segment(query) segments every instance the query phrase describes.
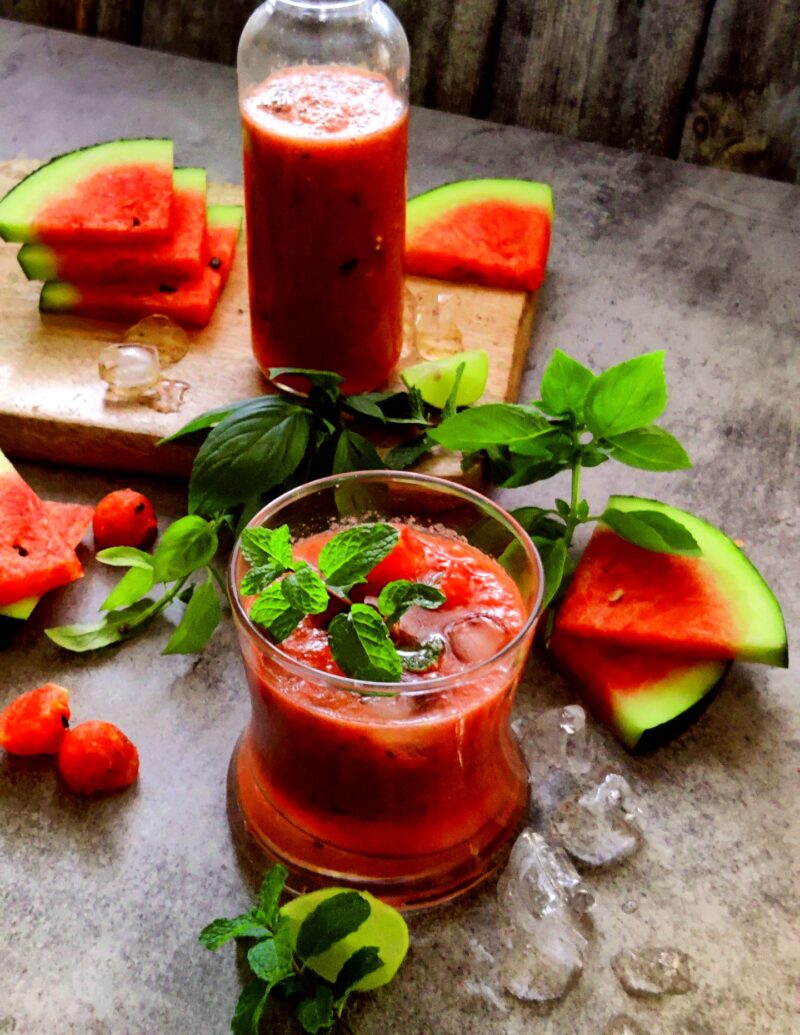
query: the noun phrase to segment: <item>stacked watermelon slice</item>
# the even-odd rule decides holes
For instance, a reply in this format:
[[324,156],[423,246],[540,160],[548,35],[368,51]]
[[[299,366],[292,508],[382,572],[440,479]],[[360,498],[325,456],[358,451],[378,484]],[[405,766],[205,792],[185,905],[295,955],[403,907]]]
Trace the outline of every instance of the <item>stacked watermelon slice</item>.
[[45,281],[40,296],[40,311],[129,321],[160,312],[187,326],[204,326],[210,321],[233,262],[242,220],[241,205],[207,205],[207,171],[199,168],[173,168],[173,141],[164,139],[128,139],[102,143],[55,158],[24,179],[0,200],[0,238],[24,243],[18,257],[28,279]]
[[681,556],[652,552],[633,545],[600,523],[580,560],[556,617],[549,647],[556,660],[575,678],[594,713],[631,749],[645,750],[676,734],[702,709],[734,659],[784,667],[788,665],[787,635],[779,603],[763,578],[733,539],[698,517],[656,501],[617,496],[610,498],[608,506],[626,513],[657,510],[688,528],[701,550],[701,556]]
[[0,617],[22,620],[28,619],[43,593],[81,578],[83,571],[76,549],[92,521],[94,509],[87,506],[41,500],[0,451]]

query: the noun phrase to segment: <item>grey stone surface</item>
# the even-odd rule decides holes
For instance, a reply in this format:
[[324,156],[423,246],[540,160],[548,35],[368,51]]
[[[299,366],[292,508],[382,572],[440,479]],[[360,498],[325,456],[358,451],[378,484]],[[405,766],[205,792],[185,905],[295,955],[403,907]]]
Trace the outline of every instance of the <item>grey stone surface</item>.
[[[610,488],[666,498],[720,524],[739,539],[777,591],[797,648],[798,467],[797,451],[800,311],[800,189],[427,112],[414,114],[410,180],[413,191],[467,175],[528,176],[552,182],[558,206],[550,275],[542,296],[523,396],[530,397],[554,345],[597,367],[664,345],[672,395],[664,423],[679,433],[695,461],[695,470],[662,476],[607,466],[586,475],[587,496],[599,506]],[[135,791],[88,804],[65,795],[47,765],[0,760],[0,1031],[22,1035],[211,1035],[225,1032],[240,984],[233,950],[213,955],[198,947],[195,936],[206,920],[244,907],[248,896],[228,837],[223,786],[229,754],[248,713],[244,682],[230,623],[200,658],[161,658],[170,629],[161,625],[140,641],[81,660],[60,652],[41,635],[49,624],[92,616],[110,581],[90,562],[85,580],[47,598],[2,658],[1,702],[50,678],[72,687],[75,717],[116,721],[141,747],[142,777]],[[413,949],[395,983],[353,1005],[345,1029],[357,1035],[521,1035],[596,1035],[617,1012],[632,1015],[650,1035],[787,1035],[800,1029],[798,899],[800,733],[795,673],[736,664],[709,712],[677,742],[647,758],[631,759],[599,729],[605,759],[636,786],[645,804],[646,847],[628,863],[588,878],[596,898],[595,937],[586,972],[564,1002],[545,1008],[508,1002],[505,1013],[466,991],[464,981],[482,974],[469,940],[486,932],[490,889],[411,923]],[[229,70],[0,22],[0,158],[42,156],[108,136],[165,133],[175,136],[181,162],[207,164],[215,177],[240,177],[234,84]],[[689,953],[696,990],[656,1004],[628,1000],[610,970],[610,958],[622,949],[665,944]],[[92,501],[127,478],[27,466],[22,471],[44,496]],[[516,707],[522,717],[574,697],[537,654],[529,663]],[[140,478],[165,520],[182,512],[182,487]],[[514,503],[553,499],[550,485],[513,493]]]

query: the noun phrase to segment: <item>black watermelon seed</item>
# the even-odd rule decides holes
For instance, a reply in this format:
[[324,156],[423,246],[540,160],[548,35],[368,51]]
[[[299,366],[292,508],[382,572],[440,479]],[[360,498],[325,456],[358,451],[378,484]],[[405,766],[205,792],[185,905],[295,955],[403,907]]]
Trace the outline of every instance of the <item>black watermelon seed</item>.
[[165,284],[161,284],[159,288],[160,293],[171,294],[177,292],[177,287]]
[[355,271],[360,261],[356,258],[350,258],[340,265],[339,269],[342,275],[348,275]]
[[22,546],[18,544],[14,544],[14,548],[18,553],[20,557],[24,557],[28,556],[29,551]]
[[222,262],[220,258],[215,256],[210,259],[209,264],[210,268],[214,270],[218,270],[221,266]]

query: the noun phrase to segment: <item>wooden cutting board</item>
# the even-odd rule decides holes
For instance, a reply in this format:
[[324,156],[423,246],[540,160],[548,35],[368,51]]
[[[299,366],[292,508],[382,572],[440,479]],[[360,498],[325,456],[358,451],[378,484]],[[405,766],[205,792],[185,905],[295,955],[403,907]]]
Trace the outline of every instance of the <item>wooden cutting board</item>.
[[[0,448],[12,458],[39,460],[87,467],[187,476],[196,447],[181,442],[157,448],[156,442],[205,410],[265,392],[268,385],[256,367],[250,351],[246,251],[242,239],[229,281],[210,325],[200,331],[189,332],[191,351],[166,373],[190,385],[178,413],[160,413],[141,403],[108,403],[105,385],[98,376],[98,355],[108,344],[120,341],[128,325],[63,316],[40,315],[38,309],[39,284],[28,282],[15,260],[19,245],[0,243]],[[400,366],[460,349],[484,348],[490,356],[490,379],[485,399],[516,400],[529,342],[536,295],[408,277],[407,283],[427,329],[419,338],[417,353],[406,343]],[[38,164],[24,161],[0,162],[0,196]],[[241,187],[211,184],[210,202],[243,203]],[[451,458],[435,458],[422,467],[445,476],[458,471]],[[437,304],[448,316],[438,322],[431,316]],[[451,332],[454,321],[461,332],[461,345]],[[321,354],[319,367],[326,367],[326,357]]]

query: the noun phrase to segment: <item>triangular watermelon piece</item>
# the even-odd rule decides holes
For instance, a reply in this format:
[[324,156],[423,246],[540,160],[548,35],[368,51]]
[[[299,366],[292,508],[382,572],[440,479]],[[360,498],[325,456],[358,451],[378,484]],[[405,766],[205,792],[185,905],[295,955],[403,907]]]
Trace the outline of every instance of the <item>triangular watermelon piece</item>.
[[200,276],[205,261],[206,235],[207,177],[205,169],[184,168],[173,171],[174,192],[169,237],[151,244],[138,242],[115,245],[87,245],[82,233],[76,234],[76,240],[50,246],[43,244],[24,244],[18,255],[19,263],[29,280],[54,281],[87,284],[160,279],[184,280]]
[[[0,452],[0,606],[16,603],[27,597],[38,597],[49,590],[68,583],[82,576],[83,570],[74,548],[63,539],[46,506],[25,482],[4,455]],[[75,517],[71,514],[69,519],[71,530],[75,528]]]
[[626,512],[656,510],[682,524],[693,535],[702,552],[702,556],[679,556],[654,552],[629,543],[605,526],[598,525],[577,567],[556,618],[556,628],[572,636],[599,640],[603,644],[642,650],[654,650],[708,660],[747,660],[785,667],[789,664],[786,631],[780,606],[763,578],[738,546],[722,531],[689,513],[651,499],[612,496],[607,506]]
[[193,280],[171,282],[132,282],[91,285],[76,285],[50,281],[44,285],[40,297],[41,312],[64,313],[115,320],[134,321],[149,315],[164,314],[180,323],[201,327],[206,325],[210,320],[231,268],[240,232],[243,211],[241,206],[217,205],[208,208],[207,261],[201,276]]

